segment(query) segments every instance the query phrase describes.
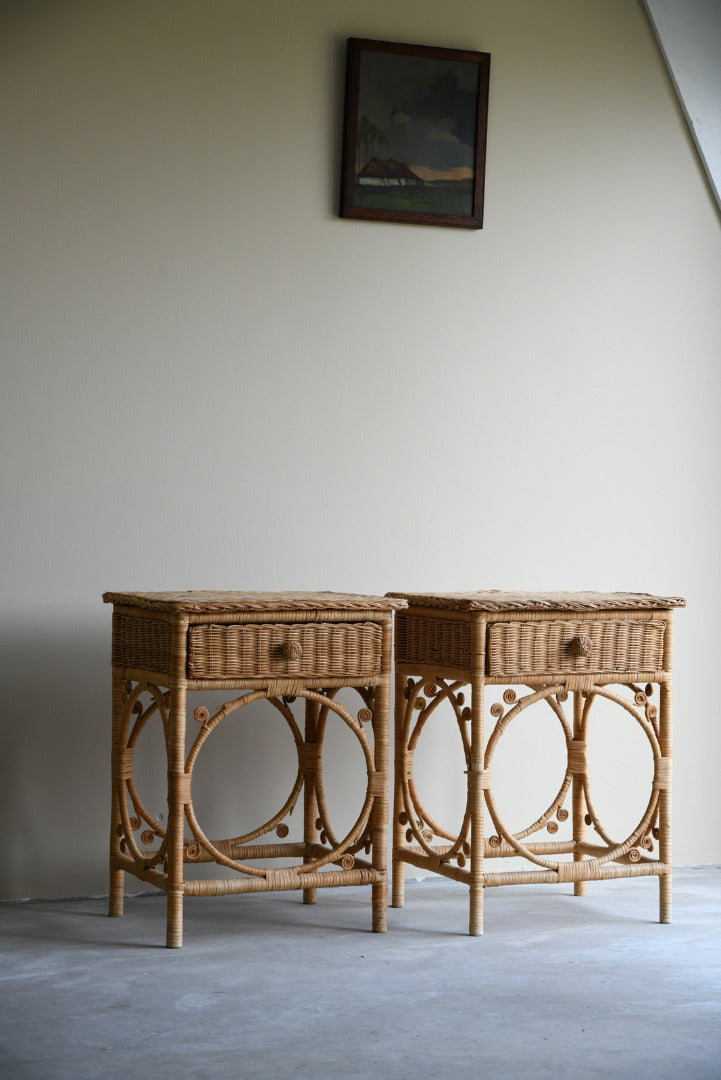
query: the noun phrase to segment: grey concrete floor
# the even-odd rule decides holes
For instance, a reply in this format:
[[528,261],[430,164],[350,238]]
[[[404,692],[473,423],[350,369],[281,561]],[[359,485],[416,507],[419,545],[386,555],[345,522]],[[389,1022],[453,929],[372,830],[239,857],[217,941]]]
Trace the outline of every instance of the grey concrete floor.
[[104,899],[0,904],[0,1073],[5,1080],[246,1078],[316,1080],[455,1078],[671,1080],[719,1080],[721,1073],[721,868],[680,869],[675,876],[673,925],[657,924],[658,886],[655,878],[592,883],[585,898],[574,898],[569,887],[519,886],[486,893],[486,934],[480,938],[467,937],[467,890],[439,878],[408,884],[405,909],[389,911],[389,933],[370,933],[370,891],[363,887],[320,892],[317,906],[304,906],[296,893],[286,893],[186,900],[184,949],[164,949],[164,896],[129,897],[124,919],[108,919]]

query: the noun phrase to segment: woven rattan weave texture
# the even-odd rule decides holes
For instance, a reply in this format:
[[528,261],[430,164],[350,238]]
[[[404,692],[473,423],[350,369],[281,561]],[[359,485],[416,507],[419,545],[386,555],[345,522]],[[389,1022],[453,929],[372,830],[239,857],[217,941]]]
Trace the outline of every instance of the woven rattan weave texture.
[[[629,618],[623,620],[607,620],[602,622],[561,619],[541,622],[525,621],[490,624],[488,635],[488,670],[490,675],[537,675],[545,673],[618,672],[654,672],[662,669],[665,623],[658,621],[637,622]],[[576,645],[583,639],[583,646]]]
[[188,591],[142,592],[104,592],[103,602],[173,614],[186,613],[201,614],[224,613],[300,611],[305,613],[315,610],[337,611],[390,610],[404,606],[392,598],[323,591],[286,591],[282,592],[192,590]]
[[257,677],[269,672],[291,678],[311,676],[376,676],[381,670],[383,631],[381,626],[375,622],[329,624],[303,623],[290,625],[271,623],[243,625],[225,625],[199,624],[189,629],[189,674],[194,678]]
[[412,606],[485,611],[568,611],[663,610],[686,606],[685,598],[656,596],[650,594],[618,592],[607,593],[590,591],[584,592],[545,592],[541,593],[518,591],[487,590],[480,591],[424,593],[408,592],[388,592],[388,598],[403,598]]

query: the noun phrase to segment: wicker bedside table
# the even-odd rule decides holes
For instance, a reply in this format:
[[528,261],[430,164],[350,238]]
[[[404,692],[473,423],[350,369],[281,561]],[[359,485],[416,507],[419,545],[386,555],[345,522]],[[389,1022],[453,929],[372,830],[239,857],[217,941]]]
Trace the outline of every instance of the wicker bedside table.
[[[387,897],[386,848],[392,612],[406,603],[402,600],[334,593],[107,592],[102,598],[113,605],[113,700],[112,815],[110,849],[110,916],[122,916],[125,871],[167,892],[167,947],[182,946],[183,897],[292,889],[303,890],[305,902],[314,902],[318,886],[372,885],[372,929],[385,932]],[[222,723],[238,719],[245,707],[264,699],[286,721],[297,748],[297,775],[285,803],[265,824],[224,840],[209,840],[197,818],[193,803],[193,769],[205,743]],[[323,738],[328,721],[344,724],[358,742],[368,776],[366,796],[353,827],[338,839],[328,818],[323,783]],[[134,754],[148,722],[163,727],[167,758],[167,826],[149,810],[135,781]],[[189,691],[240,691],[213,713],[200,704],[193,713],[197,725],[186,742],[186,704]],[[212,862],[236,872],[230,877],[209,880],[186,878],[187,866]],[[303,839],[289,839],[288,819],[303,791]],[[352,715],[336,697],[341,687],[354,687],[360,697],[358,714]],[[293,866],[274,869],[253,865],[253,860],[297,860]],[[304,704],[302,721],[294,716],[295,699]]]
[[[573,882],[576,895],[583,894],[587,880],[656,875],[660,885],[660,922],[671,922],[671,681],[672,609],[686,605],[682,598],[619,593],[520,593],[491,591],[460,593],[389,593],[390,597],[406,599],[409,607],[396,615],[396,719],[393,869],[393,906],[404,906],[404,865],[408,863],[462,882],[470,887],[470,934],[482,934],[484,888],[509,884]],[[542,814],[525,829],[513,833],[503,821],[492,790],[493,756],[506,728],[528,707],[546,704],[562,727],[567,763],[559,790]],[[649,742],[653,758],[652,792],[641,820],[622,841],[612,839],[593,805],[587,741],[595,701],[609,700],[640,726]],[[467,772],[466,810],[457,833],[442,829],[421,805],[414,777],[414,754],[426,720],[441,703],[451,710],[460,731]],[[487,860],[521,856],[529,869],[488,872]],[[554,836],[570,815],[564,804],[569,793],[572,806],[569,839],[528,840],[543,828]],[[509,687],[490,708],[491,732],[486,738],[484,694],[488,686]],[[590,843],[585,833],[590,825],[598,836]],[[653,701],[653,684],[659,687],[659,705]],[[658,859],[649,856],[658,841]],[[464,689],[470,685],[470,701],[466,703]],[[484,833],[487,810],[490,836]],[[569,694],[573,704],[566,713]]]

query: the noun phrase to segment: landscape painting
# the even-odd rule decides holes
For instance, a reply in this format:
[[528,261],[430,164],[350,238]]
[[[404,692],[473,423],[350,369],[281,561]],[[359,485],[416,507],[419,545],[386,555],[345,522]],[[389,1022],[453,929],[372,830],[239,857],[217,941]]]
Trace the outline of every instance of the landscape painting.
[[490,55],[483,53],[355,39],[348,40],[341,216],[474,228],[482,227],[485,153]]

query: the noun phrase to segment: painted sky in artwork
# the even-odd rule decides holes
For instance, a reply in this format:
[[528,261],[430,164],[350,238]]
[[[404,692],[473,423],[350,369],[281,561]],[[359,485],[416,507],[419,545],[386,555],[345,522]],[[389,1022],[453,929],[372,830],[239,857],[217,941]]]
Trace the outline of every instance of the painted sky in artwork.
[[361,54],[358,106],[359,129],[357,167],[361,168],[370,157],[391,158],[406,163],[423,180],[456,180],[470,178],[474,172],[479,71],[476,63],[370,51]]

